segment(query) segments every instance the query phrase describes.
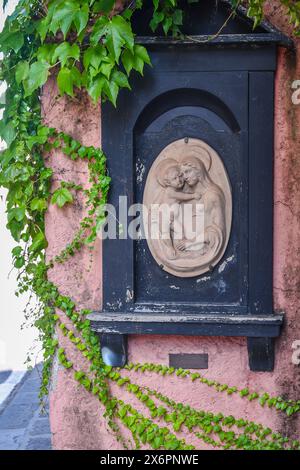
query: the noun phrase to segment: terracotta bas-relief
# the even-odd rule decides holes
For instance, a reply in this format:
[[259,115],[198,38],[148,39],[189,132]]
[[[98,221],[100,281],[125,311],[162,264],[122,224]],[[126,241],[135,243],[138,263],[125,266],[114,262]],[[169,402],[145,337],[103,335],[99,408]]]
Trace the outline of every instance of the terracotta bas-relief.
[[230,183],[227,173],[220,157],[208,144],[201,140],[193,138],[187,138],[171,142],[156,158],[149,172],[145,186],[143,203],[146,209],[144,213],[144,226],[147,242],[152,255],[161,268],[169,273],[179,277],[192,277],[200,275],[212,270],[214,266],[218,264],[225,252],[230,234],[232,218],[232,196]]

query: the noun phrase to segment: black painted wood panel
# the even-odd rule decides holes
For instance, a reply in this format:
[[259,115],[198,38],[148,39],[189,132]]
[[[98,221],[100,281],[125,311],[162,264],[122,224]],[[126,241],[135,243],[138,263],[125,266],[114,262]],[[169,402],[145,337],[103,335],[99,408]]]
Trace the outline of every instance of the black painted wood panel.
[[[221,157],[228,173],[233,195],[233,219],[232,232],[225,255],[213,272],[189,279],[179,278],[163,272],[152,257],[145,240],[135,241],[129,239],[105,240],[103,244],[103,312],[91,315],[92,326],[100,334],[170,334],[228,336],[247,336],[251,370],[271,370],[274,363],[272,343],[270,339],[279,335],[283,317],[274,314],[272,296],[273,244],[273,113],[274,71],[276,67],[276,50],[271,40],[270,45],[235,47],[231,45],[201,48],[185,43],[180,45],[156,43],[149,47],[154,68],[146,68],[144,77],[135,76],[132,80],[132,92],[124,90],[120,93],[117,110],[105,102],[102,108],[102,140],[103,148],[108,157],[108,169],[113,181],[108,201],[118,209],[119,196],[127,196],[128,205],[142,202],[146,178],[151,165],[162,149],[172,141],[188,136],[202,139],[215,149]],[[119,356],[124,362],[124,347]],[[126,225],[126,221],[118,219],[120,223]]]

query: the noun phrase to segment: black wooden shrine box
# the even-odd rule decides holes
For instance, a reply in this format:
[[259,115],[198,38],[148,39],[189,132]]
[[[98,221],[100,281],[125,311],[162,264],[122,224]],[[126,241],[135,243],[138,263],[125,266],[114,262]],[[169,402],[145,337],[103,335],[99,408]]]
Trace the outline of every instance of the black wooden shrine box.
[[104,359],[109,365],[120,366],[126,363],[126,338],[128,334],[154,334],[210,336],[240,336],[248,338],[249,365],[252,371],[271,371],[274,367],[274,338],[279,337],[284,315],[273,312],[273,140],[274,74],[276,68],[277,46],[293,47],[291,41],[269,24],[264,23],[254,30],[242,7],[228,22],[220,34],[214,38],[209,37],[220,29],[230,14],[228,2],[211,0],[189,5],[184,27],[185,39],[177,40],[162,35],[154,37],[148,27],[150,12],[146,7],[135,15],[133,23],[138,42],[147,46],[154,67],[145,66],[144,78],[136,75],[131,79],[132,91],[122,89],[116,110],[110,103],[104,103],[102,109],[102,147],[108,158],[108,169],[113,181],[108,202],[118,207],[119,196],[128,196],[128,205],[142,202],[146,178],[152,163],[164,147],[175,140],[189,136],[204,140],[221,155],[231,183],[233,202],[233,219],[230,240],[223,258],[210,274],[191,278],[180,278],[164,272],[152,257],[145,240],[134,241],[130,239],[108,240],[103,241],[103,310],[90,315],[92,327],[99,335]]

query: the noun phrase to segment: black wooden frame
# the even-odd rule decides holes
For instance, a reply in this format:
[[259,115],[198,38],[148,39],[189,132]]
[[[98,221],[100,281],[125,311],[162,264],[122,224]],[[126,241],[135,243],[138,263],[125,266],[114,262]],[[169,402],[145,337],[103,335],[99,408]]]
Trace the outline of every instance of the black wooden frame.
[[[253,39],[247,46],[243,41],[236,47],[237,38],[231,38],[231,42],[208,46],[192,41],[175,42],[179,66],[200,71],[223,71],[238,70],[248,72],[249,88],[249,188],[249,295],[247,311],[235,311],[225,306],[215,311],[211,306],[199,309],[196,303],[181,311],[172,312],[172,308],[153,304],[141,309],[134,302],[134,252],[132,240],[104,240],[103,245],[103,310],[89,316],[93,329],[102,337],[102,344],[107,348],[110,343],[114,354],[109,364],[119,366],[126,364],[126,334],[151,334],[217,336],[242,336],[248,338],[249,365],[253,371],[271,371],[274,367],[274,338],[279,337],[283,319],[282,313],[273,313],[273,139],[274,73],[276,69],[276,49],[274,34],[268,44],[258,41],[253,48]],[[144,79],[145,97],[141,96],[133,84],[133,94],[121,93],[117,111],[106,102],[102,109],[102,148],[109,157],[109,172],[114,180],[109,202],[116,203],[118,195],[128,195],[128,204],[133,203],[133,142],[131,133],[133,128],[132,108],[136,108],[136,118],[147,99],[147,72]],[[168,49],[175,47],[173,39],[137,38],[140,43],[146,42],[151,53],[154,67],[162,72],[168,56]],[[192,63],[196,53],[200,55],[197,64]],[[125,111],[130,105],[130,112]]]

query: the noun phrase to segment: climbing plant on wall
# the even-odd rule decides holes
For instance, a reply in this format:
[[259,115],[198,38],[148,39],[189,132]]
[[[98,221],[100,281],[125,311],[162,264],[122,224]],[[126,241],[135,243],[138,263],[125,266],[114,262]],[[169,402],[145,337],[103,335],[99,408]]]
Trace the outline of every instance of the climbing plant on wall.
[[[188,430],[187,435],[218,448],[265,449],[300,448],[300,444],[256,423],[232,416],[209,413],[172,400],[159,392],[133,382],[126,374],[126,369],[142,373],[149,371],[154,374],[178,376],[178,380],[198,381],[220,393],[225,393],[233,398],[237,396],[283,412],[289,417],[300,411],[300,402],[271,396],[266,392],[260,394],[246,389],[239,389],[207,379],[200,374],[153,364],[130,364],[121,371],[104,365],[99,349],[98,339],[90,328],[86,310],[78,310],[72,299],[60,293],[58,287],[48,279],[48,271],[57,263],[63,263],[86,245],[92,247],[105,217],[104,209],[111,181],[106,172],[106,157],[100,149],[85,146],[64,133],[44,125],[41,118],[41,88],[51,74],[56,75],[59,94],[79,98],[86,91],[95,104],[100,100],[108,100],[116,107],[119,89],[130,88],[130,77],[133,72],[143,75],[143,68],[151,64],[146,48],[136,43],[131,24],[131,18],[134,11],[143,7],[143,0],[116,2],[112,0],[20,0],[13,14],[8,17],[0,37],[0,49],[3,54],[0,73],[7,86],[3,116],[0,126],[0,136],[7,144],[0,157],[0,184],[7,189],[7,226],[16,242],[12,254],[14,267],[18,270],[18,295],[28,292],[39,300],[26,313],[27,320],[38,327],[44,350],[44,365],[41,395],[47,394],[53,358],[56,353],[60,362],[84,388],[96,396],[104,407],[108,424],[123,445],[139,447],[146,443],[155,449],[192,449],[193,445],[177,436],[178,430]],[[84,192],[87,211],[72,241],[51,260],[46,261],[45,213],[50,203],[61,208],[74,202],[77,192]],[[51,190],[52,170],[45,165],[44,159],[52,149],[59,149],[73,160],[83,159],[88,162],[89,176],[89,187],[63,181],[55,191]],[[154,0],[150,27],[154,32],[161,27],[163,33],[180,37],[185,9],[177,0]],[[89,369],[83,371],[68,358],[56,334],[58,330],[71,342],[89,363]],[[110,394],[109,385],[111,381],[124,388],[146,406],[147,416],[142,415],[133,406]],[[300,4],[291,0],[281,0],[294,26],[295,35],[300,35]],[[248,14],[257,26],[263,17],[264,0],[248,0]],[[130,430],[133,439],[129,442],[122,435],[120,422]],[[231,0],[233,10],[240,4],[240,0]],[[199,0],[186,0],[191,4]]]

